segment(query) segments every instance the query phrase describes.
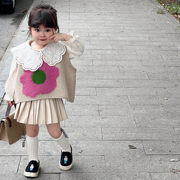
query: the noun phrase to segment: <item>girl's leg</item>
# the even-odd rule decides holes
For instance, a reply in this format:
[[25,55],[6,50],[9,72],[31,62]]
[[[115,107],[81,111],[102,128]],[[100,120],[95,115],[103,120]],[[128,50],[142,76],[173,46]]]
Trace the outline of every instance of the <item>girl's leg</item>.
[[26,139],[26,147],[29,158],[29,162],[24,172],[24,175],[27,177],[37,177],[39,173],[40,163],[38,159],[38,140],[39,126],[37,125],[31,125],[27,124],[26,127],[27,134]]
[[65,137],[61,130],[60,123],[56,123],[54,124],[50,124],[46,125],[47,127],[47,129],[49,133],[56,141],[61,147],[63,152],[71,152],[70,144],[69,143],[68,138],[65,138]]
[[26,148],[28,153],[29,159],[29,161],[34,160],[36,160],[38,163],[38,137],[39,129],[39,125],[31,125],[27,124],[26,127],[27,134],[26,139]]
[[49,133],[56,141],[61,147],[61,153],[60,158],[59,165],[62,170],[69,170],[72,166],[72,160],[73,162],[72,155],[72,149],[70,145],[67,136],[66,138],[63,132],[62,132],[60,127],[60,123],[57,123],[53,124],[49,124],[47,125],[47,129]]

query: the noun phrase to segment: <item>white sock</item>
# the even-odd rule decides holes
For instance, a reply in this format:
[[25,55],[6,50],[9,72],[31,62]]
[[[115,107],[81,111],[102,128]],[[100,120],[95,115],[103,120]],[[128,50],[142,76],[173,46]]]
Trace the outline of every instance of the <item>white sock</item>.
[[63,131],[60,137],[61,138],[55,139],[58,144],[60,145],[63,152],[71,152],[70,144],[69,143],[68,138],[65,137]]
[[27,134],[26,139],[26,147],[29,158],[29,162],[32,160],[36,160],[38,163],[38,136],[34,137],[29,137]]

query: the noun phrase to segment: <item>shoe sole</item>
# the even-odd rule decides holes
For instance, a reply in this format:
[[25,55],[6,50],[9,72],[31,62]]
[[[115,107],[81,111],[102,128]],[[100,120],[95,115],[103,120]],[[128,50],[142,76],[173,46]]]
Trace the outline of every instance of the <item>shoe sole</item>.
[[39,174],[40,166],[37,173],[33,173],[24,171],[24,176],[27,177],[37,177]]
[[71,168],[73,164],[73,161],[71,165],[67,166],[62,166],[59,161],[59,166],[61,170],[66,171],[70,169],[71,169]]

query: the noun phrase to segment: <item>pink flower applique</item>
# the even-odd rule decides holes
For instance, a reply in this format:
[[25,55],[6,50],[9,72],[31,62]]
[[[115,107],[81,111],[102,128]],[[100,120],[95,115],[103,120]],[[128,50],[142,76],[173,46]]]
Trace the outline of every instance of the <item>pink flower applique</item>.
[[23,85],[23,87],[22,91],[24,95],[29,96],[32,98],[39,94],[45,94],[49,93],[55,89],[57,85],[56,82],[56,80],[59,75],[59,70],[58,68],[53,66],[49,66],[48,64],[43,61],[43,65],[37,70],[34,72],[28,70],[24,70],[24,72],[22,76],[20,77],[20,81]]

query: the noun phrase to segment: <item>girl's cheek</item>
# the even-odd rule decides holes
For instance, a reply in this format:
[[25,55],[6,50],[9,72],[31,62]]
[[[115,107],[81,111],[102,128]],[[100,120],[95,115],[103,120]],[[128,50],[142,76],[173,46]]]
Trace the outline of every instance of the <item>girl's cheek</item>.
[[52,36],[53,34],[51,31],[47,36],[48,38]]

